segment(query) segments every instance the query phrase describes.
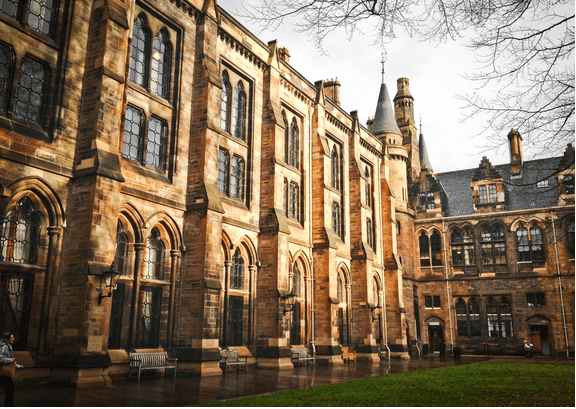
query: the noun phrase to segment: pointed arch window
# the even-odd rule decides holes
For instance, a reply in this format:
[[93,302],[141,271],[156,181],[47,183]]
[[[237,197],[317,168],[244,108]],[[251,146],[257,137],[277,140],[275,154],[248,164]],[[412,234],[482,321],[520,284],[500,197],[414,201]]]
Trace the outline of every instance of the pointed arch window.
[[301,282],[302,278],[298,264],[294,264],[293,270],[291,290],[293,294],[297,296],[301,296]]
[[520,224],[516,232],[518,251],[518,259],[520,262],[539,261],[544,261],[544,255],[542,233],[540,227],[536,224],[532,225],[529,230],[522,224]]
[[124,231],[124,227],[122,222],[118,219],[117,226],[117,231],[115,249],[115,256],[114,260],[116,269],[119,272],[123,275],[126,275],[126,270],[128,255],[128,243],[129,245],[128,237]]
[[8,106],[11,84],[11,77],[13,69],[14,61],[14,56],[10,48],[4,44],[0,43],[0,112],[6,113]]
[[442,244],[440,234],[435,229],[430,236],[430,238],[426,232],[422,232],[419,238],[420,252],[420,263],[421,267],[436,267],[442,265]]
[[420,266],[423,267],[430,267],[430,257],[429,240],[428,235],[424,232],[422,232],[419,238],[420,256]]
[[222,87],[220,105],[220,128],[224,131],[229,131],[230,127],[230,123],[229,116],[230,111],[231,87],[228,74],[225,70],[221,75]]
[[370,248],[373,248],[374,244],[373,239],[373,233],[372,222],[370,218],[367,218],[366,221],[366,231],[367,243]]
[[230,280],[230,289],[243,290],[244,288],[244,261],[241,255],[240,249],[236,249],[233,257],[233,261]]
[[499,225],[495,225],[493,226],[487,226],[482,229],[480,233],[480,245],[482,257],[482,265],[503,264],[507,264],[506,256],[505,237],[504,229]]
[[231,128],[231,134],[237,138],[245,141],[246,106],[246,96],[242,82],[238,82],[238,83],[234,90],[233,101],[232,115]]
[[0,252],[1,260],[14,263],[27,264],[36,264],[37,259],[41,226],[41,222],[36,213],[32,201],[27,197],[23,197],[18,203],[15,208],[8,212],[1,225],[0,248]]
[[152,57],[151,74],[151,93],[165,99],[167,99],[169,95],[169,89],[172,55],[172,49],[168,37],[167,30],[163,29],[155,36],[153,43]]
[[147,241],[145,265],[144,278],[149,279],[154,279],[159,280],[163,279],[164,257],[164,251],[165,247],[160,235],[159,229],[155,228],[152,231],[150,236]]
[[298,168],[299,164],[299,150],[298,137],[299,135],[297,123],[294,117],[290,125],[287,129],[287,161],[289,165]]
[[129,80],[138,85],[144,87],[146,86],[147,68],[147,63],[149,60],[150,40],[150,36],[145,17],[143,15],[139,15],[134,22],[132,40],[130,61],[129,74]]
[[371,196],[372,198],[372,181],[370,169],[366,165],[364,174],[365,178],[365,203],[367,207],[371,207],[372,203]]
[[331,184],[333,188],[339,191],[341,190],[340,169],[340,157],[337,149],[335,145],[332,150],[331,163]]
[[478,302],[475,297],[471,297],[467,303],[461,298],[458,299],[456,303],[456,311],[458,331],[458,336],[463,337],[477,337],[481,336],[481,329],[480,310]]
[[465,228],[463,229],[455,228],[451,235],[452,261],[454,266],[471,266],[476,264],[474,238],[474,234],[470,228]]
[[298,221],[300,220],[299,205],[300,197],[299,192],[299,188],[297,183],[291,181],[289,185],[289,209],[288,218]]

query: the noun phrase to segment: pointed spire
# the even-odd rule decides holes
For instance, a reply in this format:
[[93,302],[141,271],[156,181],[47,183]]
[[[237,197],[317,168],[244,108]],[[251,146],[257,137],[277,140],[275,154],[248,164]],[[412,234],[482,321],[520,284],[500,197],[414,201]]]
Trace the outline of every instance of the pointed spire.
[[431,164],[429,160],[426,146],[422,129],[422,121],[420,116],[420,124],[419,147],[419,153],[420,165],[422,170],[428,170],[433,171]]
[[384,55],[382,55],[382,81],[375,115],[371,130],[374,135],[377,135],[385,133],[395,133],[401,136],[402,134],[396,122],[395,115],[384,79],[385,70],[384,67]]

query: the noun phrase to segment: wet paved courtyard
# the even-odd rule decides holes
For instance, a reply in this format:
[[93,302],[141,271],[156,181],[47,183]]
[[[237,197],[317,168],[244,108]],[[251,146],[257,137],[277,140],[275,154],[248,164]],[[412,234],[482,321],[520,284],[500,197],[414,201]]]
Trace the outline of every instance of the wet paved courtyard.
[[[277,370],[249,367],[247,372],[241,371],[237,373],[232,370],[227,374],[199,377],[143,377],[139,382],[135,379],[101,387],[76,389],[68,387],[43,385],[16,388],[16,406],[174,406],[201,405],[239,397],[263,394],[279,391],[302,389],[365,378],[402,372],[487,361],[490,357],[463,357],[457,360],[451,357],[423,357],[418,359],[381,361],[380,363],[354,362],[336,366],[318,365],[303,366],[291,369]],[[515,362],[527,362],[526,360],[515,358]],[[574,359],[563,362],[574,363]],[[4,398],[0,395],[1,403]]]

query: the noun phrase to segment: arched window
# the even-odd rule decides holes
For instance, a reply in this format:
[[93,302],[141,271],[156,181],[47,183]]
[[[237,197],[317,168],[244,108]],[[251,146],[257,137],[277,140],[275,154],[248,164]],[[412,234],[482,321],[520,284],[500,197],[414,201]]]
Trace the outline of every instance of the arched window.
[[467,228],[462,229],[456,228],[451,235],[452,261],[454,266],[470,266],[476,264],[475,254],[474,237],[471,229]]
[[288,165],[298,168],[299,164],[299,157],[298,134],[298,128],[295,117],[291,123],[288,132],[288,143],[287,147],[288,161]]
[[169,95],[169,88],[171,68],[172,50],[168,37],[168,32],[163,28],[156,36],[153,42],[150,92],[162,98],[167,99]]
[[506,297],[502,297],[498,306],[500,318],[500,336],[504,338],[509,338],[513,336],[512,308],[510,303]]
[[529,230],[522,224],[520,224],[516,232],[518,251],[518,259],[520,262],[533,261],[544,261],[544,252],[543,247],[542,232],[540,228],[537,224],[533,224]]
[[423,267],[430,267],[430,256],[429,239],[426,233],[422,232],[419,238],[420,254],[420,266]]
[[456,303],[456,311],[458,331],[458,337],[477,337],[481,336],[481,331],[480,308],[478,302],[475,297],[471,297],[467,303],[461,298],[458,299]]
[[136,18],[134,23],[131,50],[129,73],[129,80],[138,85],[144,87],[146,86],[147,68],[147,62],[149,61],[150,39],[150,35],[147,26],[145,16],[141,15]]
[[503,264],[507,264],[506,257],[505,237],[504,230],[499,224],[492,226],[487,226],[482,229],[480,233],[480,245],[482,257],[482,265]]
[[233,257],[233,261],[230,280],[230,289],[244,290],[244,261],[241,255],[240,249],[237,249]]
[[366,232],[367,242],[368,246],[372,248],[374,245],[373,241],[372,226],[372,222],[370,218],[367,218],[366,221]]
[[217,182],[218,188],[221,193],[228,194],[229,174],[230,159],[228,151],[222,148],[219,149],[218,170],[218,180]]
[[230,123],[229,116],[230,110],[231,86],[229,80],[228,74],[225,70],[221,76],[222,86],[220,106],[220,128],[224,131],[229,131],[230,127]]
[[340,303],[344,303],[345,301],[345,291],[344,282],[341,274],[339,272],[338,277],[337,288],[337,292],[338,302]]
[[498,305],[494,298],[490,297],[486,300],[486,311],[487,333],[488,338],[496,338],[500,336],[499,328]]
[[18,203],[16,207],[7,214],[0,226],[2,228],[0,240],[1,261],[24,264],[36,264],[38,252],[41,224],[40,220],[36,214],[32,201],[27,197],[23,197]]
[[377,278],[373,276],[372,283],[372,302],[374,307],[379,307],[380,305],[379,287]]
[[568,249],[570,255],[570,259],[574,259],[575,257],[575,231],[574,233],[575,222],[574,220],[570,220],[567,225],[566,232],[567,241]]
[[163,278],[164,256],[164,243],[163,243],[158,229],[154,228],[152,231],[150,236],[147,241],[145,265],[144,278],[160,280]]
[[115,250],[115,256],[114,260],[116,269],[119,272],[123,275],[126,275],[126,268],[128,256],[128,237],[124,231],[124,227],[121,221],[118,219],[117,226],[117,230]]
[[300,219],[300,207],[299,205],[300,201],[299,188],[297,183],[290,181],[289,186],[289,205],[288,218],[299,221]]
[[302,279],[298,264],[294,264],[293,270],[292,281],[292,293],[297,296],[301,296],[301,279]]
[[232,115],[231,128],[231,134],[237,138],[245,141],[246,96],[243,86],[242,82],[238,82],[238,83],[234,90],[233,103]]
[[430,239],[431,251],[432,266],[442,266],[442,247],[440,234],[435,230],[432,235]]
[[336,146],[334,146],[332,151],[331,164],[331,179],[332,177],[331,183],[333,188],[339,191],[340,189],[340,158]]
[[365,172],[365,202],[366,206],[371,207],[372,203],[371,196],[372,198],[372,187],[371,174],[370,169],[366,165]]

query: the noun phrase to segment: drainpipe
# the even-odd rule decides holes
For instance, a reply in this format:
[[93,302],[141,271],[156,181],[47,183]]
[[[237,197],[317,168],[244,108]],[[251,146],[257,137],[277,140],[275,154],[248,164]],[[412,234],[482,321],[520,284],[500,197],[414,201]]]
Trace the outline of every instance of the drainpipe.
[[445,222],[446,221],[442,220],[442,230],[444,238],[443,242],[444,256],[445,273],[446,281],[446,290],[448,302],[448,306],[449,322],[450,330],[451,350],[453,355],[454,342],[453,337],[453,328],[451,306],[451,299],[449,277],[448,262],[446,240]]
[[551,209],[551,216],[553,231],[553,235],[555,252],[558,283],[561,305],[561,310],[563,322],[563,328],[565,337],[566,349],[566,357],[569,358],[569,340],[567,330],[566,316],[564,299],[563,298],[563,290],[561,278],[560,264],[559,260],[557,240],[554,218],[554,214]]

